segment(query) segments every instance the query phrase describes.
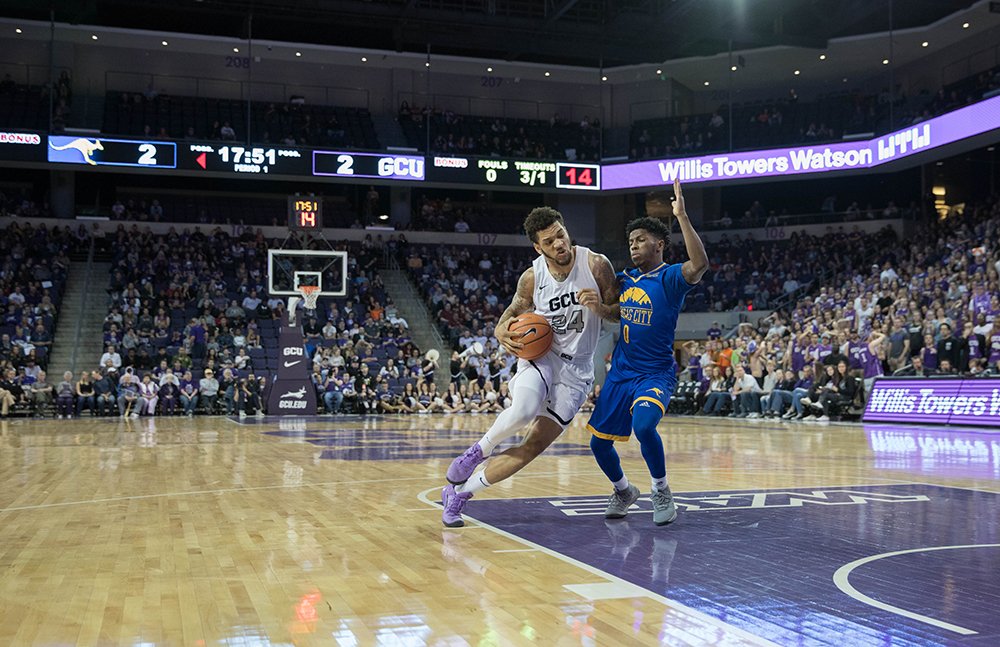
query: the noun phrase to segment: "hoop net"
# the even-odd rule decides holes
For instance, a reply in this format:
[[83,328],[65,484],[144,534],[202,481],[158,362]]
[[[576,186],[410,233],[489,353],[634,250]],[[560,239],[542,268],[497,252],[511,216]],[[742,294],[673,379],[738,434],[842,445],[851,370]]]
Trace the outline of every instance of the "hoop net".
[[319,286],[301,285],[296,289],[302,296],[305,309],[312,310],[316,310],[320,290]]

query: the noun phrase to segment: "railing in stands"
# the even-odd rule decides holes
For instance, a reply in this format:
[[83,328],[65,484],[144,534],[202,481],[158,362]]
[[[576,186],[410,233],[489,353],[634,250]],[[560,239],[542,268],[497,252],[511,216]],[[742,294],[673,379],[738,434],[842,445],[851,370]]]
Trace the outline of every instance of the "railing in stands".
[[[92,278],[92,271],[95,253],[95,244],[96,238],[91,236],[84,274],[84,283],[82,287],[84,294],[88,294],[90,285]],[[70,362],[70,370],[76,373],[77,360],[82,338],[82,328],[84,317],[78,317],[76,324],[76,328],[74,340],[74,345]]]
[[[450,344],[445,341],[436,325],[432,325],[430,328],[437,347],[443,349],[449,348]],[[425,300],[420,296],[413,299],[416,304],[429,319],[431,321],[435,321],[435,318],[427,306]],[[385,250],[384,256],[386,267],[392,270],[402,270],[396,258]],[[408,282],[413,283],[408,271],[402,271]]]

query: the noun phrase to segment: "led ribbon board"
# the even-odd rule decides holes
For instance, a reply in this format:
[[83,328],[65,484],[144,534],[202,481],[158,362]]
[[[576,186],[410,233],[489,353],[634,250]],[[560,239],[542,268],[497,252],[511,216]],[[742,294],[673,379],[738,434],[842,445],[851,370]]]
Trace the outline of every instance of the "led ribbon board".
[[672,184],[676,177],[686,184],[800,175],[872,168],[1000,128],[1000,95],[875,139],[839,143],[716,154],[698,157],[656,160],[603,166],[602,190],[635,189]]

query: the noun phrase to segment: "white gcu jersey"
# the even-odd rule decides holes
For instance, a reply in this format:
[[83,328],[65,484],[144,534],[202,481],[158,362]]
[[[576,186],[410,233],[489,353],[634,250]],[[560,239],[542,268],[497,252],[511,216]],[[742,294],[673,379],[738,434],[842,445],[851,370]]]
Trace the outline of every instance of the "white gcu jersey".
[[576,245],[574,266],[564,281],[557,281],[550,272],[544,256],[540,256],[533,261],[535,290],[533,296],[535,313],[545,317],[553,330],[553,342],[550,352],[570,363],[589,368],[592,380],[592,360],[597,344],[601,328],[601,319],[594,311],[579,303],[579,291],[588,288],[600,292],[590,268],[590,249]]
[[544,256],[539,256],[533,263],[535,286],[533,298],[536,313],[545,317],[553,330],[553,342],[550,351],[540,358],[531,361],[519,360],[517,373],[511,381],[511,389],[516,390],[520,377],[538,373],[545,392],[537,414],[554,420],[564,428],[569,425],[590,393],[594,376],[593,358],[601,327],[600,317],[579,302],[579,291],[588,288],[599,291],[589,265],[590,249],[576,245],[574,266],[565,280],[556,282],[549,271]]

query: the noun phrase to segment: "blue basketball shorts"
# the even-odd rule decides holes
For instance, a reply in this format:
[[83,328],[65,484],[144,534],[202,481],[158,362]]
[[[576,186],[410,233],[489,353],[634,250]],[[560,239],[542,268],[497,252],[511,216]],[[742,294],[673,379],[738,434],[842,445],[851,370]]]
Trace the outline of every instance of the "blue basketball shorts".
[[600,438],[615,441],[627,441],[632,434],[632,413],[636,406],[656,407],[661,415],[665,413],[676,385],[676,375],[670,374],[638,375],[621,379],[611,372],[603,386],[593,413],[588,424],[588,428],[592,434]]

